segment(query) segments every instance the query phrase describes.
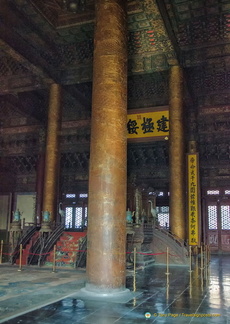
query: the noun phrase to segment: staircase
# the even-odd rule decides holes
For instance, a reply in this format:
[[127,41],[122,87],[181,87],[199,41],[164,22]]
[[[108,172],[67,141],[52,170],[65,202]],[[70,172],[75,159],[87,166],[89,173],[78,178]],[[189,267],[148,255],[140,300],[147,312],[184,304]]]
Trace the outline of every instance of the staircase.
[[[137,253],[137,257],[136,261],[137,267],[146,267],[153,264],[166,264],[166,255],[167,247],[169,250],[169,263],[172,265],[189,265],[189,254],[188,249],[184,241],[180,239],[174,235],[163,229],[152,224],[141,223],[143,224],[131,224],[127,225],[127,251],[132,252],[135,246]],[[133,253],[128,255],[127,261],[129,268],[131,263],[133,263]]]
[[[82,241],[86,235],[86,233],[84,232],[64,232],[59,239],[56,244],[56,266],[61,267],[72,267],[70,268],[76,267],[76,263],[78,255],[79,255],[78,250],[82,249],[81,244]],[[53,252],[52,250],[46,259],[45,265],[50,266],[53,264]]]
[[128,254],[127,261],[127,268],[130,268],[130,263],[134,263],[134,259],[133,252],[135,246],[137,254],[136,257],[136,265],[137,267],[144,268],[153,264],[154,264],[155,260],[151,246],[152,239],[152,233],[151,235],[147,235],[145,234],[143,224],[135,225],[137,224],[128,224],[127,227],[127,252],[131,252],[131,254]]
[[84,268],[86,267],[87,253],[87,234],[81,241],[81,243],[79,239],[79,252],[77,253],[76,264],[76,268],[81,267],[79,268]]
[[[166,230],[149,224],[144,224],[144,230],[145,236],[152,236],[151,250],[155,253],[162,253],[166,252],[168,246],[169,252],[169,263],[176,265],[189,265],[189,255],[188,248],[186,245],[185,241],[182,240]],[[166,254],[160,254],[155,256],[156,263],[161,263],[165,264],[166,260]]]
[[39,265],[39,266],[44,264],[47,257],[47,256],[53,248],[53,247],[56,243],[62,234],[64,230],[64,226],[63,225],[59,225],[50,233],[39,233],[37,240],[30,250],[30,254],[28,258],[28,264],[35,265]]
[[[25,227],[23,230],[23,233],[21,237],[18,241],[16,246],[14,249],[13,254],[12,252],[11,263],[13,264],[17,263],[19,256],[20,245],[22,245],[22,247],[24,250],[29,243],[33,236],[37,233],[40,228],[40,227],[34,225],[34,226]],[[27,262],[25,259],[23,264],[27,264]],[[25,252],[24,254],[24,260],[25,258]]]
[[[39,236],[39,231],[35,232],[34,234],[27,245],[25,247],[23,250],[22,257],[22,265],[27,265],[28,263],[28,259],[30,255],[30,251],[33,246],[37,240]],[[19,264],[19,257],[16,261],[16,264]]]

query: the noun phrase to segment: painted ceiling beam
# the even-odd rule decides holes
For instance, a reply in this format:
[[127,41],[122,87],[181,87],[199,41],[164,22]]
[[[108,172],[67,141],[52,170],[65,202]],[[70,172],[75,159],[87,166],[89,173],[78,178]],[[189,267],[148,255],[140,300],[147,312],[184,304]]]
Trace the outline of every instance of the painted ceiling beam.
[[41,77],[45,82],[46,83],[51,83],[54,81],[44,72],[45,71],[32,63],[22,55],[20,54],[13,48],[7,43],[4,40],[0,39],[0,48],[8,55],[14,60],[20,64],[24,67],[30,72],[35,75]]
[[28,43],[18,34],[17,35],[8,27],[1,22],[0,23],[0,38],[4,43],[1,44],[8,44],[9,48],[12,48],[14,52],[16,52],[21,56],[25,58],[32,66],[39,66],[39,71],[43,71],[41,76],[44,75],[56,82],[58,82],[59,78],[57,73],[52,72],[52,67],[49,65],[45,59],[38,55],[36,49],[33,47]]
[[177,59],[180,65],[182,65],[182,55],[181,50],[177,41],[177,39],[174,33],[172,25],[169,18],[167,10],[165,4],[164,0],[156,0],[157,5],[159,9],[162,19],[166,29],[167,33],[172,45],[177,57]]
[[[39,110],[36,109],[36,105],[38,100],[38,98],[33,97],[34,106],[28,105],[21,100],[20,96],[9,94],[4,96],[4,100],[13,107],[17,107],[22,113],[28,116],[30,116],[38,120],[39,121],[43,121],[43,117],[40,113]],[[35,101],[36,98],[36,103]]]

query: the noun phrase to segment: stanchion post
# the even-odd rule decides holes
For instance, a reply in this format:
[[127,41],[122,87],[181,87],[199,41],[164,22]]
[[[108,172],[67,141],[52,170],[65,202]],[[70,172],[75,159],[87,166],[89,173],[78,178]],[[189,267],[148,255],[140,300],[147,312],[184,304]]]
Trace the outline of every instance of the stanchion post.
[[208,244],[207,246],[207,267],[206,271],[207,277],[207,283],[209,283],[209,273],[210,267],[209,269],[210,261],[210,249]]
[[18,271],[22,271],[22,244],[20,244],[20,249],[19,262],[19,267]]
[[205,269],[204,268],[203,260],[204,262],[203,257],[203,247],[201,244],[201,256],[200,254],[201,262],[201,270]]
[[206,282],[207,284],[208,274],[208,247],[209,246],[205,245],[205,270]]
[[192,248],[193,247],[189,246],[189,271],[191,274],[192,270]]
[[205,271],[206,260],[205,259],[205,255],[206,251],[205,250],[205,245],[203,245],[203,268]]
[[55,273],[56,271],[56,245],[54,245],[53,254],[53,268],[52,272]]
[[208,254],[208,245],[206,245],[206,252],[207,264],[207,268],[209,263],[208,257],[209,259]]
[[210,264],[211,259],[210,246],[208,244],[208,263]]
[[170,274],[169,271],[169,249],[167,246],[166,255],[166,275],[168,276]]
[[136,247],[134,247],[134,274],[133,287],[133,291],[136,291]]
[[2,260],[3,250],[3,240],[1,240],[0,253],[0,264],[2,264]]
[[189,288],[190,298],[192,298],[192,271],[193,270],[189,271],[190,279],[189,283],[190,281]]

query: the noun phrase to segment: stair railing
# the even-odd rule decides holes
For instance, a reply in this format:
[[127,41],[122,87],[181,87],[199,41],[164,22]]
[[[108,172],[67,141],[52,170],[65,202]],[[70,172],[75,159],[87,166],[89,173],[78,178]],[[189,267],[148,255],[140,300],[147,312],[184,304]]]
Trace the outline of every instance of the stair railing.
[[80,250],[77,254],[77,260],[76,258],[75,268],[81,267],[85,267],[86,266],[86,262],[87,246],[87,235],[84,237],[83,238],[79,247],[79,251]]
[[28,264],[39,265],[39,266],[43,264],[48,254],[52,249],[55,244],[62,234],[64,230],[64,224],[60,224],[55,227],[53,225],[53,231],[50,233],[41,233],[38,238],[33,247],[31,248],[30,253],[31,256],[28,259]]
[[30,226],[27,231],[24,232],[18,241],[16,247],[15,247],[11,257],[11,264],[14,264],[18,258],[19,256],[19,249],[21,244],[23,249],[25,248],[25,247],[29,242],[37,230],[39,230],[40,227],[33,225],[34,226]]
[[144,228],[147,229],[156,229],[160,231],[167,236],[174,240],[179,246],[187,248],[187,242],[181,239],[177,236],[175,234],[171,233],[168,231],[160,227],[155,225],[155,226],[147,224],[144,224]]
[[52,250],[54,246],[64,231],[64,226],[63,224],[59,224],[54,230],[47,238],[47,239],[44,243],[44,247],[43,247],[41,255],[40,262],[41,266],[44,263],[48,253]]

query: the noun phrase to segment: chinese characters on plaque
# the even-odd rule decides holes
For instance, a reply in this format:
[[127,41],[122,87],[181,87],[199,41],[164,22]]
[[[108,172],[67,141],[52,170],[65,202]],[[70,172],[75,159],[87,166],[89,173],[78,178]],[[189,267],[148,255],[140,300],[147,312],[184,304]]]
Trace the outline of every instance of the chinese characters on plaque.
[[199,245],[199,199],[198,194],[199,196],[198,179],[198,154],[188,154],[187,158],[188,160],[188,197],[189,229],[189,244],[192,245]]
[[146,138],[153,137],[163,137],[163,139],[168,139],[169,131],[169,110],[162,110],[151,112],[145,112],[144,111],[139,113],[128,114],[127,119],[127,128],[128,136],[127,134],[128,139]]

